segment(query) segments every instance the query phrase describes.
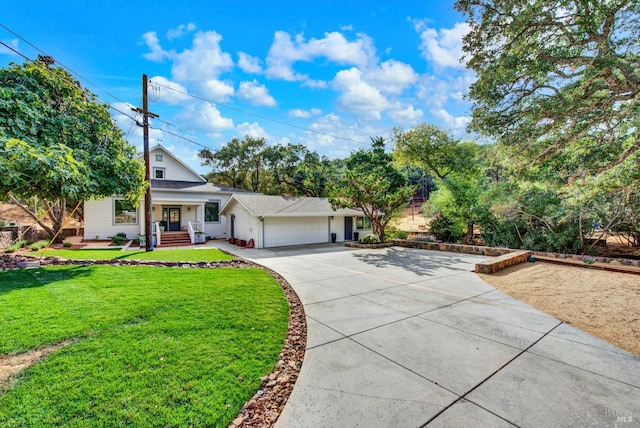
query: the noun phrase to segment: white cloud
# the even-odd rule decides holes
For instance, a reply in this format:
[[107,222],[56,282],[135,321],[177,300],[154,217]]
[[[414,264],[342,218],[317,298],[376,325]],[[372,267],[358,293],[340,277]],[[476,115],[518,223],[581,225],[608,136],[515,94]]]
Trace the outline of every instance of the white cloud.
[[393,120],[399,124],[404,125],[414,125],[421,121],[423,116],[423,111],[420,109],[414,109],[414,106],[410,105],[405,108],[400,110],[390,111],[389,110],[388,114]]
[[[123,131],[125,138],[130,144],[134,145],[139,152],[141,152],[143,148],[143,128],[138,125],[142,123],[140,115],[135,113],[131,110],[134,106],[128,103],[117,102],[112,104],[112,115],[114,118],[116,125]],[[151,144],[154,144],[162,140],[164,134],[162,130],[154,128],[154,121],[150,119],[150,125],[152,126],[149,130],[149,136]],[[135,117],[138,121],[133,121],[130,117]]]
[[260,63],[260,59],[252,56],[246,53],[240,51],[237,52],[238,56],[238,65],[244,72],[249,73],[258,74],[262,73],[262,67]]
[[142,36],[146,45],[151,51],[151,52],[143,54],[143,57],[148,60],[156,62],[160,62],[166,58],[171,58],[175,53],[172,51],[167,51],[162,48],[159,42],[156,31],[150,31],[143,34]]
[[289,116],[299,118],[309,118],[313,116],[316,116],[321,114],[321,110],[316,108],[309,109],[311,110],[295,109],[291,110],[288,112]]
[[363,118],[380,120],[380,111],[387,109],[389,105],[388,100],[375,88],[362,80],[361,71],[354,67],[348,70],[343,70],[337,73],[332,86],[343,93],[338,97],[338,103],[346,110],[359,113]]
[[215,79],[208,79],[200,82],[199,87],[202,92],[204,97],[211,100],[219,102],[227,101],[235,92],[234,87],[228,83]]
[[389,60],[382,63],[369,71],[365,72],[365,77],[368,82],[372,84],[381,91],[394,94],[398,94],[418,80],[418,76],[412,67],[408,64],[394,60]]
[[237,94],[241,98],[245,99],[254,105],[275,106],[276,101],[269,93],[265,85],[261,85],[256,80],[250,81],[252,82],[246,81],[241,82]]
[[176,38],[180,38],[186,34],[193,32],[196,28],[196,25],[192,23],[185,24],[180,24],[177,28],[168,30],[166,35],[167,39],[171,41]]
[[340,26],[340,29],[343,31],[353,31],[353,25],[349,24],[351,25],[344,25]]
[[364,66],[375,61],[375,48],[371,39],[365,34],[359,33],[355,41],[349,41],[339,32],[325,33],[324,37],[320,39],[312,38],[307,42],[302,34],[296,35],[293,39],[289,33],[282,31],[276,31],[266,61],[267,66],[266,73],[268,77],[281,79],[289,81],[304,80],[308,77],[293,71],[292,65],[297,61],[311,62],[318,58],[325,58],[331,62],[343,65],[353,65]]
[[466,103],[464,98],[468,91],[469,87],[475,78],[473,73],[469,72],[462,72],[452,76],[438,77],[434,75],[423,75],[420,79],[416,87],[416,94],[418,98],[424,101],[426,105],[432,108],[441,108],[447,103],[451,101],[458,103]]
[[209,133],[213,133],[227,129],[231,129],[234,127],[232,118],[223,118],[215,106],[210,103],[201,102],[188,105],[176,116],[178,123],[181,128],[190,128],[195,130]]
[[171,104],[178,104],[192,99],[187,94],[186,88],[178,83],[169,80],[161,76],[155,76],[150,79],[149,96],[156,101]]
[[245,122],[237,126],[237,130],[239,134],[243,137],[248,135],[253,138],[263,138],[267,140],[270,138],[269,134],[256,122],[251,123]]
[[[19,41],[16,39],[13,39],[9,40],[1,40],[15,50],[19,50]],[[4,54],[8,55],[17,56],[18,54],[10,49],[2,45],[0,45],[0,54]]]
[[430,110],[431,114],[442,123],[441,127],[446,129],[450,129],[454,131],[463,131],[469,122],[470,122],[471,118],[467,116],[459,116],[455,117],[445,110],[446,109],[440,108],[442,109]]
[[232,68],[234,64],[229,53],[223,52],[220,46],[221,35],[214,31],[208,31],[195,33],[191,49],[186,49],[182,52],[175,55],[172,71],[174,79],[178,81],[194,81],[214,78],[218,77],[221,73]]
[[420,46],[424,58],[441,67],[465,68],[465,66],[460,60],[462,57],[462,39],[470,30],[470,26],[463,22],[455,24],[453,28],[436,30],[427,26],[424,21],[414,21],[414,27],[419,33],[422,42]]

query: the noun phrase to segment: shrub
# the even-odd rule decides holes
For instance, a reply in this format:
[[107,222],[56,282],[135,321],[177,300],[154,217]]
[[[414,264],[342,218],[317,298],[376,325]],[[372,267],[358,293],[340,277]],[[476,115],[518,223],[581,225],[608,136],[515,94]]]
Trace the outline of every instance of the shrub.
[[435,235],[438,240],[445,242],[452,243],[456,242],[465,235],[465,231],[455,222],[441,214],[438,214],[430,223],[430,232]]
[[68,248],[70,248],[72,245],[72,243],[68,241],[64,241],[66,242],[63,242],[63,247]]
[[115,235],[110,237],[111,241],[116,245],[122,245],[128,240],[126,234],[127,233],[120,232]]
[[48,246],[49,245],[49,241],[47,240],[40,240],[30,245],[30,247],[29,247],[31,251],[38,251]]
[[5,249],[4,252],[7,253],[12,253],[21,249],[31,244],[31,242],[26,240],[19,240],[14,243],[10,246]]
[[408,232],[400,230],[396,230],[392,235],[392,238],[396,239],[400,239],[403,240],[407,239],[409,235]]
[[377,244],[381,243],[381,241],[377,234],[368,234],[363,238],[359,241],[363,244]]

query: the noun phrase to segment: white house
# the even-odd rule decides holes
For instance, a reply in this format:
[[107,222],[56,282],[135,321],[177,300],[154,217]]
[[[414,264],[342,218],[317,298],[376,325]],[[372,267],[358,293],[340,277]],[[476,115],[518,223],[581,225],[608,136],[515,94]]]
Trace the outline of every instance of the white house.
[[[252,242],[256,248],[318,243],[349,241],[372,232],[370,224],[360,211],[349,209],[333,210],[327,198],[268,196],[210,183],[161,145],[156,145],[150,151],[151,187],[153,231],[157,245],[189,244],[197,242],[197,236],[226,239],[231,238]],[[143,200],[135,207],[118,195],[98,200],[84,201],[84,236],[85,240],[106,239],[118,233],[125,233],[130,240],[145,234]]]
[[[165,233],[160,232],[160,242],[194,242],[194,234],[200,231],[212,238],[225,238],[227,229],[224,217],[220,215],[220,210],[233,193],[244,192],[238,189],[211,184],[160,144],[150,149],[152,216],[154,224],[154,233],[160,231],[161,222],[166,222]],[[144,214],[143,201],[137,206],[130,205],[121,197],[114,196],[103,199],[85,201],[84,209],[85,239],[106,239],[122,231],[129,239],[144,235]]]
[[351,209],[343,209],[333,210],[327,198],[271,196],[252,193],[233,194],[220,211],[227,219],[227,237],[244,241],[258,248],[319,243],[350,241],[371,232],[371,227],[367,219],[362,216],[362,212]]

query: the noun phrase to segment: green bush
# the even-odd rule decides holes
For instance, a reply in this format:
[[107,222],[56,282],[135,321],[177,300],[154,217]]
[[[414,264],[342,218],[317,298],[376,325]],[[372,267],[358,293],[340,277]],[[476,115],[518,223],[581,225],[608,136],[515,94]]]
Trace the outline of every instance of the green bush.
[[72,243],[68,241],[64,241],[66,242],[63,242],[63,247],[68,248],[70,248],[72,245]]
[[442,214],[438,214],[430,223],[430,231],[440,241],[451,243],[457,243],[465,234],[464,229],[458,224]]
[[396,239],[400,239],[403,240],[407,239],[409,235],[408,232],[400,230],[396,230],[392,235],[392,238]]
[[123,245],[128,239],[125,232],[119,232],[113,236],[109,237],[114,244],[117,245]]
[[360,243],[365,244],[377,244],[381,243],[381,241],[378,235],[374,234],[369,234],[360,240]]
[[6,253],[12,253],[21,249],[31,244],[31,242],[26,240],[20,240],[15,242],[15,243],[8,247],[3,251]]
[[49,245],[49,241],[47,240],[40,240],[30,245],[29,247],[31,251],[38,251],[48,246]]

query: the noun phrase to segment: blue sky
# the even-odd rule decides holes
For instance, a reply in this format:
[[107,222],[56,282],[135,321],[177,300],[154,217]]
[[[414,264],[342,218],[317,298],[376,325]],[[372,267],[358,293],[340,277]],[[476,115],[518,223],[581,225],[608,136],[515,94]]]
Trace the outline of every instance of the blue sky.
[[[453,1],[349,1],[295,2],[277,0],[232,2],[212,1],[157,1],[146,3],[116,0],[108,1],[18,1],[3,9],[0,23],[18,35],[0,27],[0,40],[34,60],[41,50],[75,72],[82,84],[119,110],[132,117],[131,106],[141,106],[141,75],[146,73],[152,81],[150,110],[161,116],[152,122],[151,145],[161,143],[199,172],[209,172],[196,155],[203,146],[216,150],[234,137],[264,137],[268,143],[300,143],[328,158],[345,157],[354,149],[369,146],[371,136],[391,137],[393,127],[408,129],[424,122],[435,124],[463,139],[470,114],[470,103],[463,98],[475,76],[459,62],[461,40],[467,29],[464,19],[453,7]],[[131,143],[142,149],[142,131],[129,118],[112,109],[112,113]],[[12,62],[22,63],[24,59],[0,45],[0,67]]]

